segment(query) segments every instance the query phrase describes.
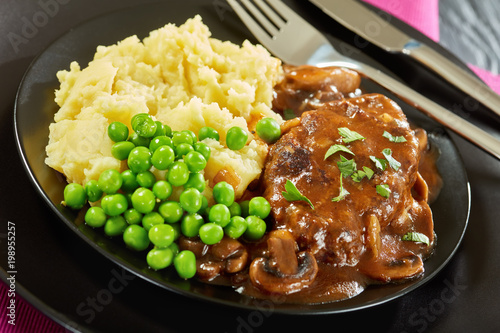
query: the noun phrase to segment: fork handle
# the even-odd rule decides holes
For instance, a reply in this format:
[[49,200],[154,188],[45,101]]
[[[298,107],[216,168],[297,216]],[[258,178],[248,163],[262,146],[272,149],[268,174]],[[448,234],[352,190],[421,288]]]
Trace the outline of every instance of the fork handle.
[[367,66],[363,64],[362,68],[355,68],[362,75],[384,87],[406,102],[446,127],[452,130],[463,137],[498,159],[500,159],[500,140],[476,126],[460,117],[400,82],[377,69]]

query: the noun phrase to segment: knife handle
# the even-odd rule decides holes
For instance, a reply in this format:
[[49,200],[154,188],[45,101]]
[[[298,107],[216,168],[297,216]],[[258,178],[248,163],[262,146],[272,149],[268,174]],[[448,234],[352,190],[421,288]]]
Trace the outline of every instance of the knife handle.
[[439,53],[426,45],[418,43],[410,43],[403,51],[404,53],[427,66],[449,82],[490,109],[500,117],[500,96],[479,79],[461,68]]
[[361,75],[377,83],[387,89],[407,103],[413,106],[417,109],[446,127],[452,130],[463,137],[498,159],[500,159],[500,140],[476,126],[460,117],[424,96],[397,80],[391,77],[377,69],[364,64],[356,69]]

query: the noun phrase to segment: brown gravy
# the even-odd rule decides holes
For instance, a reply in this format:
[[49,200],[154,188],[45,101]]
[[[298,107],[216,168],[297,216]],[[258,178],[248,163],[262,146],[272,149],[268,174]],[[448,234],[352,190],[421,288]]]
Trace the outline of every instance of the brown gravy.
[[[432,215],[428,202],[436,197],[442,182],[435,166],[436,150],[429,149],[425,131],[411,128],[400,108],[388,98],[377,94],[359,95],[360,77],[352,71],[335,68],[320,69],[309,66],[292,67],[285,66],[285,78],[275,89],[274,109],[279,113],[289,108],[301,117],[286,122],[282,128],[282,137],[271,147],[259,189],[248,195],[264,195],[272,205],[272,217],[268,222],[268,233],[260,242],[250,243],[225,238],[218,245],[206,246],[198,239],[181,238],[180,249],[191,249],[197,256],[198,278],[205,282],[232,286],[239,292],[257,298],[279,298],[281,302],[298,303],[322,303],[336,301],[356,296],[369,285],[403,281],[418,278],[424,272],[423,261],[432,253],[435,243]],[[346,159],[354,159],[358,171],[365,165],[374,171],[372,178],[355,181],[341,173],[337,162],[342,163],[341,155]],[[297,189],[314,203],[314,210],[304,201],[287,201],[281,193],[287,180],[295,184]],[[383,159],[382,150],[390,147],[393,158],[400,163],[399,169],[386,165],[384,170],[377,168],[372,156]],[[346,127],[363,135],[364,139],[345,144],[338,131],[339,127]],[[337,153],[325,159],[325,153],[332,144],[344,144],[355,154]],[[402,240],[402,236],[409,232],[416,232],[427,236],[431,244]],[[401,143],[392,142],[382,135],[384,131],[407,139]],[[377,185],[387,185],[391,192],[386,198],[377,192]],[[348,194],[337,201],[331,201],[340,194],[340,181]]]

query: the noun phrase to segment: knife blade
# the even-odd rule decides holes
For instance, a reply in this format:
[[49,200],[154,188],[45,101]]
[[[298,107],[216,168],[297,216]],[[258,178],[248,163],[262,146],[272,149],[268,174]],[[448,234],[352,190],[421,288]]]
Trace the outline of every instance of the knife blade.
[[478,101],[500,117],[500,96],[479,79],[461,68],[444,56],[425,44],[411,37],[390,23],[390,16],[379,15],[355,0],[309,0],[335,20],[369,42],[391,53],[400,53],[410,57],[422,64],[436,73],[453,85]]

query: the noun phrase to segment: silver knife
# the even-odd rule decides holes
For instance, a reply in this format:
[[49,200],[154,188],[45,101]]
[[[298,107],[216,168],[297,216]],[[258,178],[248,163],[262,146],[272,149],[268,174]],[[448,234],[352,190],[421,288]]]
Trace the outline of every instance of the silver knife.
[[355,0],[309,0],[337,21],[366,40],[391,53],[401,53],[411,57],[431,69],[452,84],[487,107],[500,117],[500,96],[480,80],[461,68],[433,49],[407,35],[388,21]]

